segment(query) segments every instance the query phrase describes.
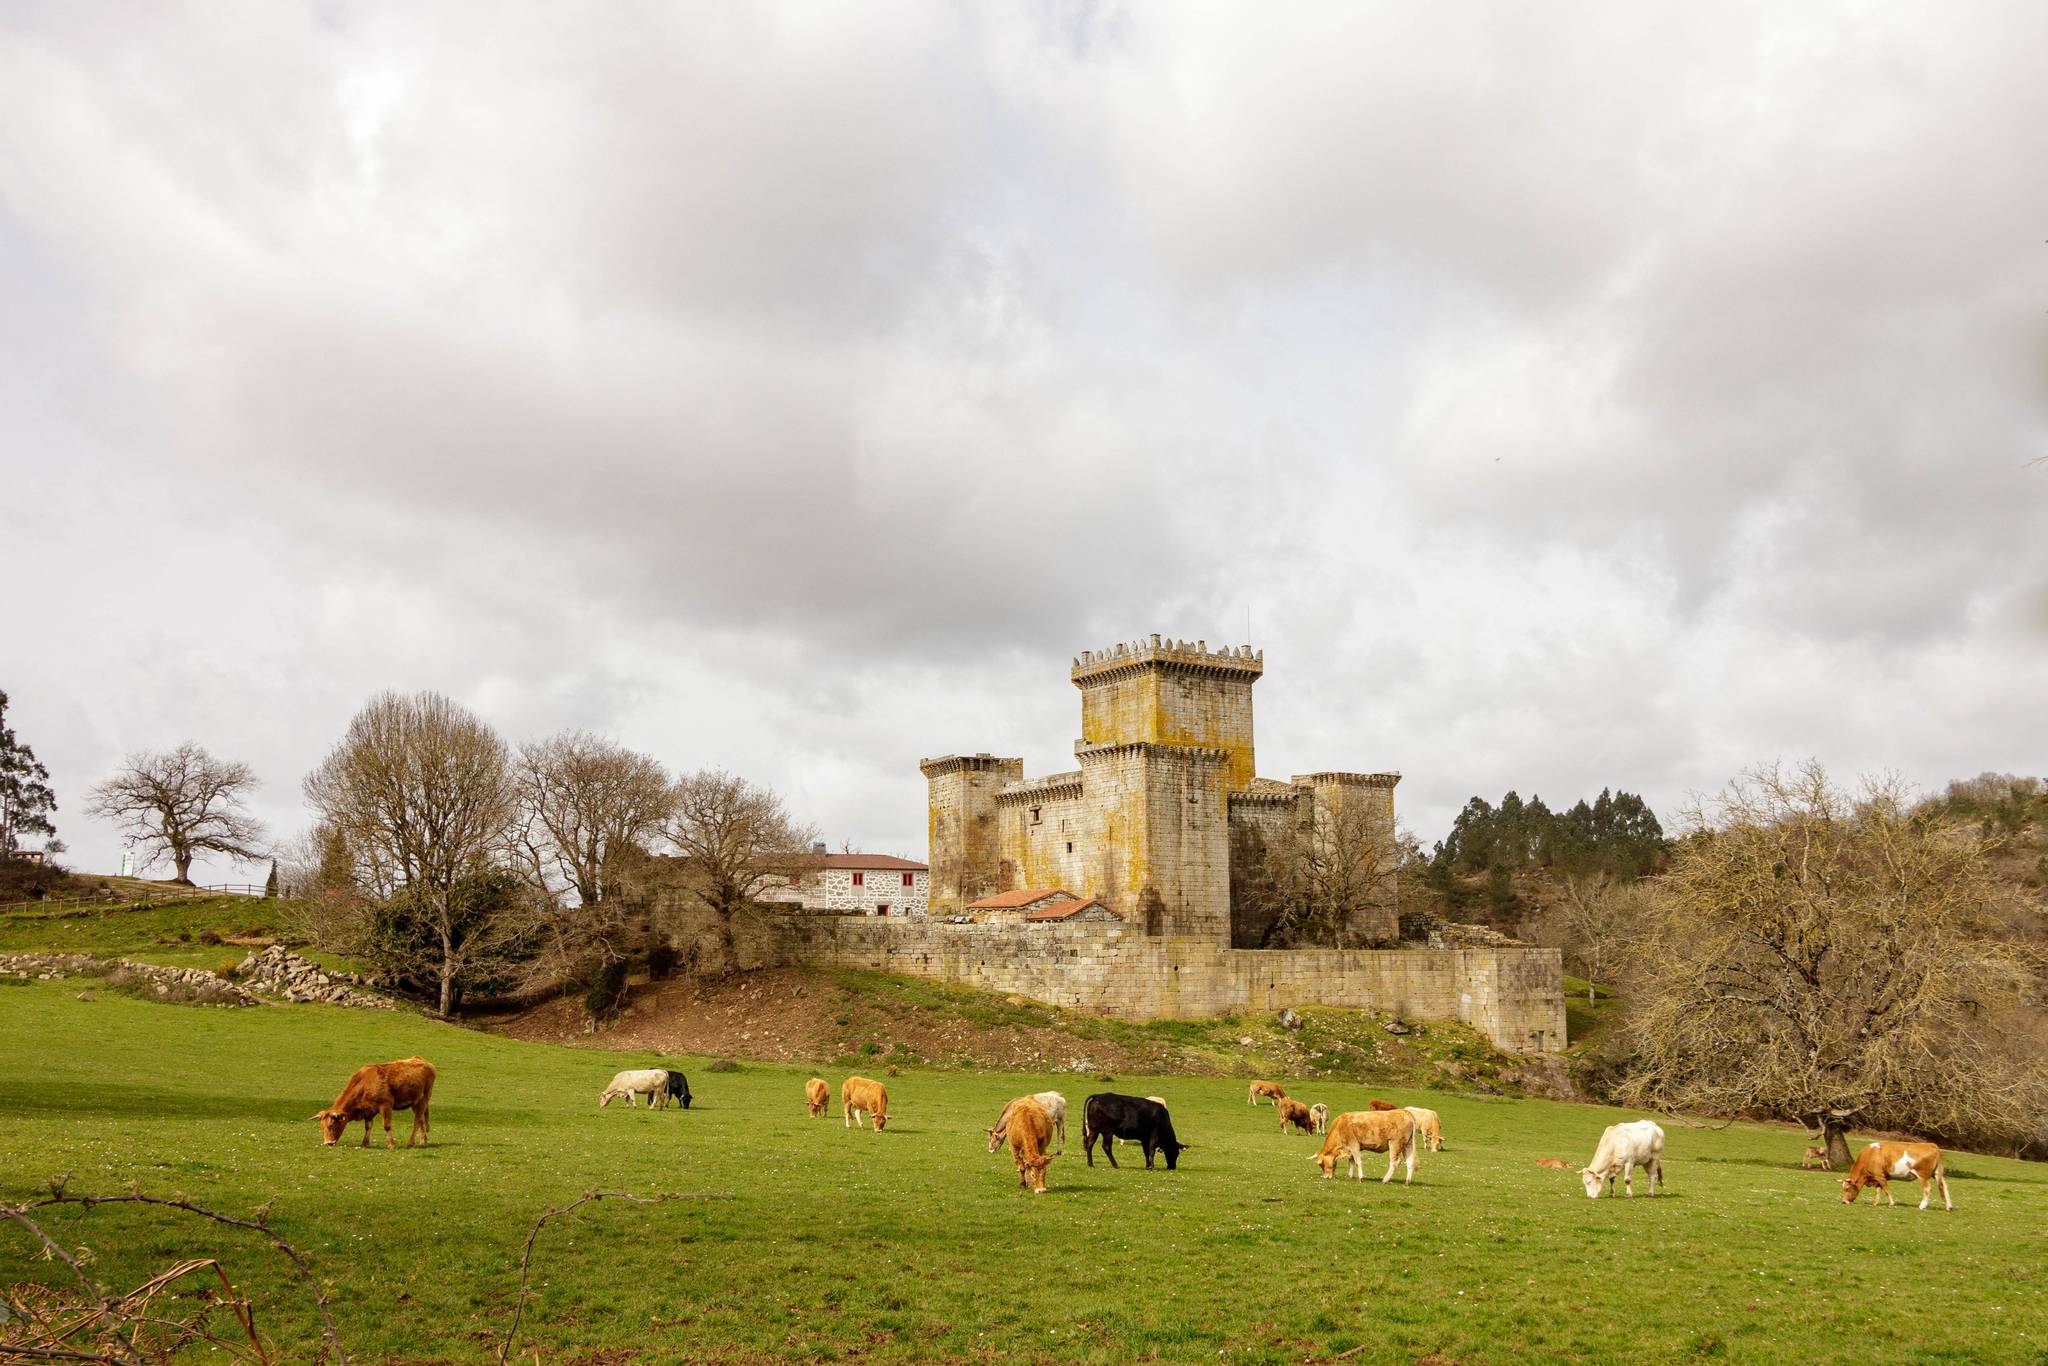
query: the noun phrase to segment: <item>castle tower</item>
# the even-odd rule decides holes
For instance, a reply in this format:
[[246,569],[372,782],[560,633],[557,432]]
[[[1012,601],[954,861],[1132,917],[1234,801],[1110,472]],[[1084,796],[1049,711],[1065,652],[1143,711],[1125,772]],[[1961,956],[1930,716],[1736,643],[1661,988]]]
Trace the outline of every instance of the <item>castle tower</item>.
[[1099,862],[1092,890],[1125,920],[1155,935],[1207,938],[1227,946],[1230,936],[1229,844],[1226,796],[1231,756],[1222,748],[1158,744],[1144,741],[1090,745],[1084,741],[1076,745],[1088,801],[1100,823]]
[[1023,760],[982,754],[921,760],[920,769],[928,781],[928,847],[929,851],[928,906],[930,915],[958,914],[967,903],[1008,888],[1003,883],[1004,855],[997,822],[996,794],[1003,785],[1023,778]]
[[1082,746],[1145,744],[1219,749],[1225,752],[1227,791],[1243,791],[1254,778],[1252,686],[1263,673],[1263,654],[1245,646],[1209,650],[1204,641],[1164,640],[1156,634],[1147,639],[1084,653],[1075,659],[1070,677],[1082,695]]

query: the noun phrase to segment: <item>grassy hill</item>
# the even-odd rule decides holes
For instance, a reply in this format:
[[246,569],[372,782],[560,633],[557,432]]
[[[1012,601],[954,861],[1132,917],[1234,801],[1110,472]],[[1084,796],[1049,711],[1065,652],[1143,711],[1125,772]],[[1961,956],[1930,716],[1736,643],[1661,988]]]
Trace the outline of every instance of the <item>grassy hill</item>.
[[[1083,1163],[1077,1123],[1042,1199],[1019,1192],[1007,1155],[989,1156],[981,1135],[1005,1097],[1054,1085],[1079,1104],[1096,1083],[1048,1073],[909,1068],[890,1080],[893,1125],[881,1135],[805,1118],[800,1092],[808,1067],[755,1063],[729,1075],[703,1071],[702,1060],[540,1045],[396,1014],[307,1006],[232,1011],[76,996],[76,983],[1,986],[0,1198],[20,1200],[63,1172],[73,1193],[140,1187],[242,1213],[270,1201],[274,1226],[311,1258],[356,1360],[483,1361],[509,1322],[520,1245],[536,1213],[596,1187],[690,1197],[647,1209],[599,1205],[540,1235],[527,1361],[810,1361],[1622,1361],[1691,1356],[1742,1361],[2040,1361],[2048,1343],[2048,1169],[1957,1155],[1954,1213],[1843,1207],[1833,1177],[1797,1169],[1798,1133],[1766,1127],[1692,1128],[1670,1121],[1666,1198],[1587,1202],[1573,1173],[1536,1168],[1542,1156],[1583,1162],[1614,1110],[1398,1089],[1389,1098],[1440,1108],[1448,1147],[1424,1158],[1414,1187],[1320,1180],[1307,1160],[1313,1140],[1279,1135],[1272,1109],[1247,1107],[1237,1079],[1120,1076],[1113,1089],[1167,1096],[1189,1150],[1178,1172]],[[248,1236],[134,1206],[50,1213],[46,1226],[65,1247],[90,1249],[92,1273],[125,1289],[182,1255],[218,1255],[256,1300],[261,1328],[297,1356],[312,1353],[312,1311],[275,1256]],[[357,1063],[417,1052],[440,1067],[430,1149],[321,1149],[309,1118]],[[659,1061],[685,1065],[699,1100],[693,1111],[596,1110],[596,1095],[614,1069]],[[0,1231],[0,1286],[59,1285],[67,1274],[11,1229]],[[1380,1093],[1337,1078],[1286,1078],[1291,1093],[1347,1110]]]

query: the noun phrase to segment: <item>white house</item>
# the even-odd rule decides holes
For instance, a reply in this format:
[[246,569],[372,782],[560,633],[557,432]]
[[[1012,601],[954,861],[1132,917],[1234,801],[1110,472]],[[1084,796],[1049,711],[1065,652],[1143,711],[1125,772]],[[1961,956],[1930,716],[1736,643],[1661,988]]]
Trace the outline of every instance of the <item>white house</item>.
[[923,917],[927,913],[928,867],[923,863],[888,855],[851,853],[817,855],[814,868],[787,886],[764,890],[761,901],[799,904],[809,910],[878,915]]

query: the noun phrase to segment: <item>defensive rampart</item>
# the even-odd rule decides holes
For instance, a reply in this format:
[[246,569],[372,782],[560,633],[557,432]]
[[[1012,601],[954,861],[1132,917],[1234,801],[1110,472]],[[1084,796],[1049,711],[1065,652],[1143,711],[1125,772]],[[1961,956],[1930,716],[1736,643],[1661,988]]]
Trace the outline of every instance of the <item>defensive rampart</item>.
[[738,946],[746,965],[797,964],[846,967],[923,977],[1131,1019],[1208,1017],[1313,1005],[1377,1010],[1408,1018],[1463,1021],[1484,1033],[1502,1050],[1560,1052],[1566,1039],[1559,950],[1527,947],[1378,950],[1254,950],[1229,948],[1208,939],[1148,936],[1136,927],[1111,923],[1019,925],[823,915],[765,914],[755,918]]

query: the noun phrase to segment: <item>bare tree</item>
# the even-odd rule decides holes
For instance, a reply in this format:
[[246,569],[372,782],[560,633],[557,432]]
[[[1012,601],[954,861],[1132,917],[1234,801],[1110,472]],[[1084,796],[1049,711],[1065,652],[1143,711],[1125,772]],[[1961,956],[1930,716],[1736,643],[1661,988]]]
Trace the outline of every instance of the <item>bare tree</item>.
[[1349,800],[1306,807],[1262,838],[1240,839],[1232,852],[1233,899],[1254,926],[1259,947],[1307,946],[1356,947],[1392,938],[1396,932],[1397,886],[1395,877],[1402,849],[1388,812],[1373,802]]
[[440,694],[386,692],[372,699],[355,717],[343,739],[305,780],[304,793],[329,833],[330,849],[346,850],[355,865],[354,885],[418,918],[396,942],[426,946],[441,1016],[450,1015],[464,980],[507,952],[512,939],[505,896],[478,881],[502,870],[519,810],[509,750],[490,726],[463,707]]
[[643,847],[657,835],[670,807],[670,778],[656,760],[585,731],[567,731],[523,747],[515,772],[523,822],[518,846],[536,882],[550,892],[572,890],[581,906],[596,906],[614,892],[616,857],[628,846]]
[[1552,909],[1546,936],[1564,951],[1568,962],[1586,977],[1588,1004],[1596,1003],[1598,982],[1612,982],[1628,960],[1639,937],[1654,915],[1648,887],[1640,881],[1619,881],[1607,873],[1571,875],[1561,880],[1561,897]]
[[118,773],[91,790],[87,811],[115,824],[140,847],[142,867],[167,859],[175,866],[177,883],[190,885],[190,867],[199,853],[218,853],[243,861],[267,857],[263,827],[245,811],[245,796],[259,784],[247,764],[217,759],[200,746],[187,742],[167,751],[131,753]]
[[662,829],[684,865],[685,887],[715,916],[725,963],[735,963],[733,920],[767,887],[800,875],[813,866],[816,829],[795,823],[774,793],[723,771],[709,770],[684,776],[673,785],[671,811]]
[[1711,809],[1689,813],[1693,831],[1656,887],[1657,924],[1643,939],[1631,985],[1630,1041],[1636,1053],[1620,1093],[1629,1103],[1765,1114],[1804,1123],[1824,1133],[1832,1159],[1847,1162],[1846,1132],[1855,1127],[1894,1127],[1981,1141],[2025,1135],[2043,1099],[2043,1070],[2003,1026],[2033,987],[2039,955],[1998,935],[1991,909],[1996,899],[1981,835],[1912,816],[1896,780],[1868,783],[1855,799],[1832,785],[1818,763],[1795,770],[1760,769],[1731,784]]

